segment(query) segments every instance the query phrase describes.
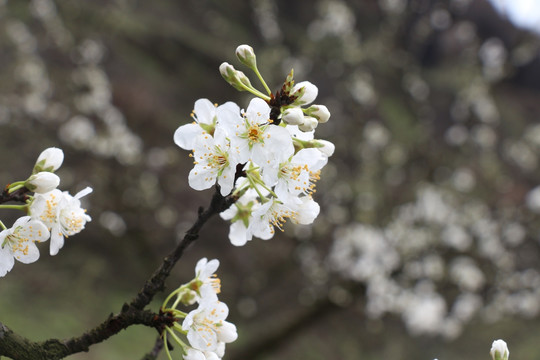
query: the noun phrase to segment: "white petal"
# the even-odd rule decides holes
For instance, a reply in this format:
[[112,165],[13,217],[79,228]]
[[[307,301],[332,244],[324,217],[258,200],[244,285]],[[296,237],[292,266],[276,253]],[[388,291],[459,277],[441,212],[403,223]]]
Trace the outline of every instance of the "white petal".
[[202,280],[204,280],[208,278],[217,271],[217,270],[219,266],[219,260],[215,259],[212,260],[204,264],[204,266],[200,267],[198,270],[198,277]]
[[2,277],[6,275],[13,268],[14,264],[14,258],[10,251],[6,248],[2,249],[0,246],[0,277]]
[[229,220],[236,216],[238,209],[233,203],[229,208],[220,213],[220,217],[225,220]]
[[64,236],[61,232],[60,230],[60,226],[58,224],[54,224],[51,230],[50,255],[52,256],[56,255],[63,246],[64,244]]
[[291,136],[299,139],[305,141],[313,140],[314,138],[314,131],[307,132],[299,130],[298,126],[294,125],[288,125],[287,124],[286,129],[290,134]]
[[227,166],[223,171],[221,175],[218,179],[218,183],[220,186],[220,192],[222,196],[226,196],[230,194],[234,186],[234,178],[236,171],[236,165],[232,166]]
[[203,352],[199,350],[192,348],[188,348],[190,349],[187,349],[186,355],[183,356],[184,360],[207,360],[207,358]]
[[248,240],[251,240],[251,236],[247,234],[247,229],[244,224],[243,221],[240,220],[235,222],[231,223],[229,234],[229,239],[233,245],[237,246],[241,246],[245,245]]
[[188,150],[192,150],[195,139],[201,134],[206,133],[198,124],[194,123],[190,123],[179,127],[174,134],[174,141],[176,145],[183,149]]
[[229,343],[234,341],[238,338],[237,330],[235,325],[229,322],[225,321],[224,320],[219,328],[218,339],[218,340],[225,343]]
[[295,218],[297,223],[306,225],[307,224],[312,224],[315,219],[318,215],[320,211],[320,207],[317,202],[310,198],[306,197],[301,197],[302,203],[297,210],[299,215]]
[[250,123],[262,124],[268,122],[270,113],[270,107],[265,101],[260,98],[253,98],[250,102],[246,111],[246,117]]
[[26,243],[19,245],[24,247],[19,251],[14,251],[14,256],[19,262],[27,264],[32,263],[38,260],[40,256],[39,250],[35,244],[31,241],[27,241]]
[[321,153],[318,149],[314,148],[308,148],[306,149],[302,149],[296,153],[293,157],[291,161],[296,164],[306,164],[310,171],[315,171],[319,170],[327,164],[328,158]]
[[216,108],[212,102],[207,99],[198,99],[195,103],[194,107],[194,111],[197,121],[197,122],[205,124],[213,124],[216,113]]
[[74,197],[75,199],[79,199],[93,192],[93,189],[90,187],[86,187],[77,193]]
[[215,184],[217,175],[215,169],[204,169],[203,166],[196,165],[190,172],[188,176],[188,182],[189,186],[195,190],[199,191],[211,188]]
[[[22,229],[20,229],[18,233],[22,236],[29,239],[34,241],[41,242],[48,240],[50,236],[50,233],[45,224],[40,221],[34,220],[29,220]],[[13,225],[15,226],[20,219]],[[26,218],[31,218],[29,217],[23,217]]]
[[279,162],[283,162],[293,155],[294,151],[294,148],[291,136],[287,130],[281,127],[277,126],[270,126],[266,132],[269,137],[265,141],[265,148],[273,154]]
[[216,110],[217,116],[218,116],[218,120],[221,121],[221,116],[224,114],[235,115],[239,117],[240,117],[240,108],[236,103],[229,101],[219,106]]
[[193,325],[189,330],[187,336],[191,346],[197,349],[204,351],[210,351],[214,350],[217,346],[217,334],[213,331],[208,331],[207,327],[198,327],[197,325]]

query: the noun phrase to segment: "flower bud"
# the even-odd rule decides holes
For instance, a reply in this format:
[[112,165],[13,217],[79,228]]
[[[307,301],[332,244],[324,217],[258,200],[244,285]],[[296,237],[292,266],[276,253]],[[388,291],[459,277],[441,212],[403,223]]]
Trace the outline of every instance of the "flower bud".
[[492,343],[492,347],[490,351],[491,356],[493,360],[508,360],[509,356],[509,351],[506,343],[504,340],[498,339],[500,340],[496,340]]
[[34,192],[42,194],[53,190],[57,188],[60,182],[60,178],[55,174],[51,172],[43,171],[36,174],[32,175],[27,179],[25,183],[25,187]]
[[297,84],[292,88],[291,95],[296,97],[293,104],[298,105],[304,105],[309,104],[314,101],[318,94],[318,88],[313,84],[308,81],[304,81]]
[[254,51],[252,47],[248,45],[241,45],[237,47],[236,51],[236,55],[237,57],[241,62],[247,66],[252,69],[256,69],[257,65],[256,64],[256,57]]
[[293,108],[289,108],[284,111],[282,115],[281,120],[290,125],[299,125],[303,124],[304,120],[304,114],[301,108],[299,107],[295,107]]
[[306,116],[305,115],[303,124],[299,125],[298,128],[302,131],[306,132],[314,130],[317,127],[318,123],[317,119],[316,119],[312,117]]
[[252,87],[250,82],[246,75],[242,72],[235,69],[233,66],[226,62],[225,62],[220,65],[219,70],[223,78],[231,85],[237,90],[244,91],[246,87]]
[[316,118],[319,122],[320,123],[326,123],[330,117],[330,113],[327,107],[323,105],[311,105],[307,110],[307,114]]
[[314,140],[315,146],[322,153],[328,157],[332,156],[335,150],[335,145],[332,143],[328,141],[324,140]]
[[33,174],[43,171],[53,172],[57,170],[61,165],[64,158],[64,154],[62,150],[58,148],[52,147],[43,151],[39,156],[37,160],[33,170]]

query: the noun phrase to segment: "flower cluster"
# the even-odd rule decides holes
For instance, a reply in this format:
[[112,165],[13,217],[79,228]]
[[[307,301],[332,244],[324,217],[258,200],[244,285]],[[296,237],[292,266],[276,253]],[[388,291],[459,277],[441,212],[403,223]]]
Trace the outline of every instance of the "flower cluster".
[[314,132],[318,124],[327,122],[331,114],[324,105],[310,105],[316,98],[318,91],[316,86],[306,81],[295,84],[292,70],[281,89],[273,95],[258,70],[253,49],[245,44],[235,50],[239,60],[253,70],[265,88],[267,95],[254,88],[246,75],[226,62],[220,66],[220,71],[225,80],[238,90],[247,91],[256,96],[243,111],[237,104],[230,102],[217,106],[207,99],[196,100],[192,115],[194,122],[179,127],[174,134],[174,141],[181,148],[192,151],[195,166],[188,175],[189,185],[196,190],[208,189],[217,183],[224,197],[232,193],[238,200],[220,215],[231,222],[229,238],[234,245],[241,246],[254,237],[269,239],[273,237],[276,226],[280,231],[287,218],[298,224],[311,224],[319,213],[319,206],[312,198],[320,172],[334,151],[334,145],[328,141],[315,139]]
[[[177,320],[183,320],[181,324],[177,321],[170,327],[166,327],[163,335],[165,343],[169,339],[174,341],[182,348],[183,358],[187,360],[218,360],[224,356],[225,344],[235,341],[237,337],[237,333],[235,325],[225,320],[228,315],[228,308],[226,304],[219,301],[217,295],[220,291],[220,282],[215,273],[220,264],[217,259],[209,261],[205,258],[198,261],[195,270],[195,278],[188,283],[181,286],[170,294],[162,304],[161,312],[172,314]],[[179,304],[190,305],[198,302],[198,307],[187,314],[177,309]],[[169,349],[165,347],[168,358],[172,359]],[[189,345],[179,337],[184,335],[188,341]]]
[[[37,261],[40,254],[35,242],[42,242],[50,239],[50,254],[55,256],[64,244],[64,238],[79,233],[91,219],[81,207],[80,198],[93,191],[89,186],[73,196],[65,191],[63,192],[57,189],[61,179],[54,172],[61,166],[64,157],[63,150],[56,148],[48,148],[41,153],[36,162],[31,176],[26,181],[19,181],[9,184],[5,189],[2,195],[2,202],[18,199],[16,195],[22,195],[23,205],[0,205],[0,208],[16,209],[24,211],[28,214],[20,218],[8,229],[0,220],[0,225],[3,229],[0,233],[0,276],[4,276],[13,268],[15,260],[28,264]],[[27,194],[30,190],[34,195]]]

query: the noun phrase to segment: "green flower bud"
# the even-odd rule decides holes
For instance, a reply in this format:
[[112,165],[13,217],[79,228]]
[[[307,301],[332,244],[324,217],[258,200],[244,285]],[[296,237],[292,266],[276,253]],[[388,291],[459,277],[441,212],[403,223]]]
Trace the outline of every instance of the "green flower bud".
[[240,61],[241,62],[247,66],[252,69],[256,69],[257,65],[256,64],[256,57],[254,51],[252,47],[248,45],[241,45],[237,47],[236,51],[236,55],[237,57]]

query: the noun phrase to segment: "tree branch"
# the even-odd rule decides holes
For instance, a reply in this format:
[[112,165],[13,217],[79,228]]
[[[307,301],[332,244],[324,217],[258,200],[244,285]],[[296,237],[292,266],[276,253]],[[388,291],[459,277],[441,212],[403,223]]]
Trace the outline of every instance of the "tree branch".
[[175,265],[189,245],[198,239],[201,228],[212,216],[225,210],[237,200],[233,196],[223,197],[217,187],[207,210],[200,208],[198,218],[191,228],[187,231],[183,239],[169,255],[165,257],[162,263],[152,276],[147,280],[142,288],[129,304],[125,304],[117,315],[110,315],[106,320],[96,327],[80,336],[64,340],[52,339],[41,342],[33,342],[15,333],[0,322],[0,356],[6,356],[15,360],[53,360],[60,359],[75,353],[88,351],[90,346],[103,341],[132,325],[139,324],[154,328],[161,334],[165,326],[171,326],[176,320],[170,313],[154,313],[144,309],[157,293],[165,289],[165,281]]

